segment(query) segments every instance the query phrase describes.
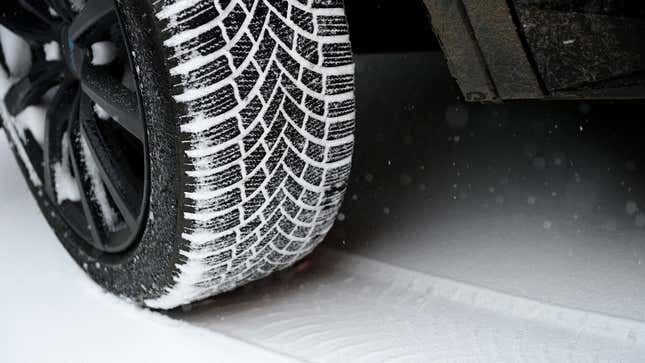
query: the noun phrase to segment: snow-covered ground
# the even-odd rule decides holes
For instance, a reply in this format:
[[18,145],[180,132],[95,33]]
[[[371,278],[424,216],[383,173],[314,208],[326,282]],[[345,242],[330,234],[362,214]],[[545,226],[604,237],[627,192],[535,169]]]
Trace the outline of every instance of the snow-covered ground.
[[23,183],[3,137],[0,142],[0,232],[0,362],[232,362],[300,361],[334,362],[642,362],[645,358],[645,158],[641,127],[643,103],[531,103],[485,106],[458,103],[443,66],[435,55],[418,55],[359,58],[358,70],[359,124],[354,177],[341,217],[322,249],[292,270],[209,301],[162,315],[136,308],[101,291],[85,278],[50,232]]

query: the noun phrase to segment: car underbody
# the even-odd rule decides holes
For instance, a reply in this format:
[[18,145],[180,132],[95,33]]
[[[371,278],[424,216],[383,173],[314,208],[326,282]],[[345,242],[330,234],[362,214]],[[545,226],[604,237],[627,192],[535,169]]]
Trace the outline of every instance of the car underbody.
[[[495,102],[518,99],[624,99],[645,97],[645,42],[641,39],[645,31],[645,4],[639,1],[587,0],[493,0],[481,1],[459,0],[429,0],[409,1],[402,5],[399,1],[381,0],[364,4],[349,0],[348,5],[349,20],[352,27],[352,38],[357,52],[417,51],[441,48],[447,60],[452,75],[456,80],[466,101]],[[433,28],[428,27],[428,14]],[[383,31],[388,33],[383,43]],[[436,35],[439,46],[433,40]]]

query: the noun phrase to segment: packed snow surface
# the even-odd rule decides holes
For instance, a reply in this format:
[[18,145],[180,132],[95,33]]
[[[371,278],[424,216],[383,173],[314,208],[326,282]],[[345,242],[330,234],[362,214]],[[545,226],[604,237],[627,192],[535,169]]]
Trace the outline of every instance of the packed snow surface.
[[0,226],[3,232],[0,241],[0,283],[3,288],[0,317],[0,363],[46,362],[211,362],[215,361],[236,362],[289,362],[293,360],[223,334],[207,331],[147,310],[143,310],[104,292],[85,276],[83,272],[66,253],[40,215],[37,205],[29,195],[3,136],[0,142],[0,165],[3,169],[3,178],[0,182],[0,195],[4,196],[0,208]]
[[490,106],[457,104],[439,57],[419,55],[358,58],[359,113],[367,122],[359,124],[354,174],[343,211],[325,246],[294,268],[234,292],[162,315],[135,307],[98,289],[71,260],[41,217],[2,138],[0,142],[0,166],[4,177],[0,183],[0,228],[3,232],[0,256],[0,285],[4,287],[0,316],[0,362],[214,362],[598,362],[642,362],[645,355],[645,222],[642,211],[645,200],[645,169],[638,156],[638,119],[629,121],[629,107],[565,103]]
[[16,35],[0,25],[0,43],[2,47],[6,63],[12,74],[18,77],[26,75],[28,73],[31,66],[31,52],[28,44]]

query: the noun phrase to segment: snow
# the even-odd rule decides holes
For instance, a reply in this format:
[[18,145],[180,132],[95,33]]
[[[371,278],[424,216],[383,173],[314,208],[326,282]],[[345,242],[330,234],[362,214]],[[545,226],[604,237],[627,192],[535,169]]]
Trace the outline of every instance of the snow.
[[114,43],[110,41],[101,41],[91,45],[92,57],[91,63],[94,65],[99,66],[107,65],[114,61],[117,55],[117,51],[116,47]]
[[61,60],[61,54],[60,45],[55,41],[51,41],[53,42],[46,43],[43,48],[44,50],[45,55],[45,59],[48,61],[57,61]]
[[84,8],[87,1],[85,0],[69,0],[69,2],[73,11],[78,12],[79,12]]
[[[27,44],[6,30],[4,27],[0,26],[0,44],[3,48],[3,51],[10,50],[6,55],[6,62],[11,72],[16,72],[16,74],[25,74],[30,70],[24,67],[29,62],[20,61],[19,57],[27,57],[29,60],[29,48]],[[3,127],[13,140],[19,140],[24,138],[24,129],[17,126],[15,120],[12,122],[13,118],[8,114],[4,107],[0,107],[0,117],[3,121]],[[34,186],[38,187],[42,184],[40,179],[29,159],[23,145],[19,144],[14,144],[19,158],[23,161],[27,170],[29,179]],[[0,100],[3,100],[11,85],[11,81],[6,73],[4,69],[0,68]],[[34,136],[37,137],[42,133],[36,132]],[[27,123],[32,125],[32,120]]]
[[[3,232],[0,271],[3,298],[0,313],[0,361],[5,362],[257,362],[428,362],[641,362],[645,354],[645,230],[645,216],[638,208],[645,204],[645,185],[638,160],[622,150],[639,148],[629,135],[638,135],[639,120],[621,123],[620,139],[605,142],[604,127],[617,127],[607,115],[628,119],[627,111],[595,112],[597,105],[587,106],[585,134],[579,134],[574,104],[456,105],[440,57],[417,56],[373,56],[359,59],[359,114],[370,122],[359,128],[353,178],[343,212],[324,247],[294,268],[240,290],[163,315],[137,308],[98,289],[73,262],[40,216],[4,140],[0,137],[0,166],[4,177],[0,183],[0,228]],[[459,144],[446,139],[456,133],[445,107],[468,109],[468,123],[458,130]],[[544,168],[535,168],[534,159],[561,160],[561,165],[545,162]],[[403,112],[411,102],[416,105],[413,114]],[[197,243],[213,236],[191,235]],[[634,167],[622,167],[629,158]]]
[[630,215],[632,215],[636,214],[639,210],[638,204],[634,201],[628,201],[626,205],[626,213]]
[[0,284],[3,288],[0,315],[0,361],[4,363],[44,362],[55,363],[93,362],[97,363],[128,362],[294,362],[292,358],[270,351],[222,333],[212,332],[166,316],[136,307],[127,301],[122,301],[98,288],[70,258],[44,221],[36,204],[29,193],[15,161],[9,152],[5,137],[0,137],[0,167],[3,171],[0,190],[4,202],[0,204],[0,229],[2,233],[0,259]]
[[284,276],[277,282],[217,299],[210,305],[196,306],[174,314],[194,324],[240,336],[269,349],[289,352],[301,358],[316,362],[362,361],[375,362],[479,361],[483,362],[566,361],[584,362],[596,358],[600,361],[613,361],[611,357],[636,363],[644,351],[638,337],[645,332],[641,322],[540,302],[453,280],[429,275],[374,260],[323,249],[291,276]]
[[42,106],[29,106],[15,117],[14,124],[22,140],[26,140],[27,130],[40,145],[44,145],[45,127],[45,122],[47,110]]
[[11,73],[17,78],[19,78],[25,75],[29,72],[31,65],[31,52],[28,44],[4,27],[0,26],[0,42],[6,58],[5,59]]
[[65,165],[62,163],[56,163],[54,166],[54,179],[57,201],[59,205],[66,201],[77,202],[81,200],[80,192],[77,185],[74,177],[71,173],[69,166]]
[[106,120],[110,119],[111,116],[101,107],[98,104],[94,104],[93,108],[94,110],[94,112],[97,117],[102,120]]

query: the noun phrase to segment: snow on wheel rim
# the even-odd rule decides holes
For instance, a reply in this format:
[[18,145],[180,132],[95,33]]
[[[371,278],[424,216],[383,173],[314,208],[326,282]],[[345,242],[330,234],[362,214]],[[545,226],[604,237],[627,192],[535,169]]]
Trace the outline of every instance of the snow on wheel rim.
[[[123,75],[133,73],[127,43],[122,34],[119,15],[112,1],[92,0],[85,2],[45,2],[31,5],[11,0],[0,18],[3,44],[22,42],[22,59],[12,59],[10,63],[22,62],[27,65],[18,73],[16,67],[9,67],[6,88],[2,91],[3,113],[7,129],[23,163],[29,171],[31,182],[47,198],[47,202],[78,237],[80,247],[96,255],[121,253],[136,245],[145,222],[148,182],[145,130],[138,89],[122,82]],[[115,41],[122,45],[118,50]]]

